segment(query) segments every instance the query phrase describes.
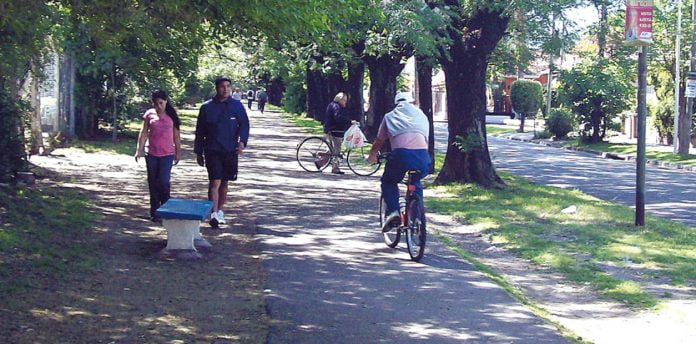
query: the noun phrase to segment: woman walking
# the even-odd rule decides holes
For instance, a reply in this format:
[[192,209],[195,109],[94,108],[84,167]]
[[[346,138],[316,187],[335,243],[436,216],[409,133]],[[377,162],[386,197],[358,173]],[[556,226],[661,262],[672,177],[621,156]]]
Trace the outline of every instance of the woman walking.
[[147,110],[143,117],[143,125],[140,131],[135,155],[136,163],[140,157],[145,157],[150,198],[150,219],[156,223],[160,220],[156,217],[156,210],[170,198],[170,178],[172,166],[178,163],[180,159],[180,120],[176,111],[169,101],[167,94],[163,91],[159,90],[152,93],[151,97],[154,108]]

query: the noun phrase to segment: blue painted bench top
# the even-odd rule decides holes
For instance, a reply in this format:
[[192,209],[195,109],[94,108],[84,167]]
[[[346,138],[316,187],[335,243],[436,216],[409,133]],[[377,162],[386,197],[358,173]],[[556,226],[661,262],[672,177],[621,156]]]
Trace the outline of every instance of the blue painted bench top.
[[203,200],[179,199],[171,198],[156,211],[156,216],[163,219],[190,220],[199,220],[203,221],[211,212],[213,205],[211,201]]

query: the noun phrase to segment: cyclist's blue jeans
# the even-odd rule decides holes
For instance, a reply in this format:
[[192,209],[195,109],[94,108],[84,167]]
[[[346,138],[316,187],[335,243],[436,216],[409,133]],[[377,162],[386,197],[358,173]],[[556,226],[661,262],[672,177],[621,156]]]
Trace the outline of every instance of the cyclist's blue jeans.
[[387,214],[399,209],[399,192],[398,183],[402,181],[407,171],[412,170],[418,170],[422,172],[418,175],[414,176],[413,183],[416,188],[415,192],[423,199],[423,190],[420,180],[428,175],[431,161],[427,149],[396,149],[389,154],[384,172],[381,178],[381,184],[382,194],[386,204],[387,210]]

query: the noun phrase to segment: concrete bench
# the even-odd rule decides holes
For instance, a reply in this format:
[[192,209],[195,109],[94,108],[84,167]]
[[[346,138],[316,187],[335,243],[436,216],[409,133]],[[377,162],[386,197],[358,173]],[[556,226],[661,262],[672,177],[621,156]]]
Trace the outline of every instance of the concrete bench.
[[197,259],[202,257],[197,251],[196,247],[207,249],[211,247],[210,243],[201,236],[200,231],[200,223],[208,217],[213,207],[212,202],[204,200],[176,199],[170,199],[156,211],[156,216],[162,220],[164,226],[167,231],[167,245],[162,253],[164,256],[184,259]]

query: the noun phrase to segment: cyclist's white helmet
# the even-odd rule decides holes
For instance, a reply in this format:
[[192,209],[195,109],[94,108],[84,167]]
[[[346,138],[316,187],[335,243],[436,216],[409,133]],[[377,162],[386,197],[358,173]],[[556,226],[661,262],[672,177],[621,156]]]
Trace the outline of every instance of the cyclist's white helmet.
[[398,93],[397,93],[394,99],[395,104],[397,104],[401,102],[409,102],[409,103],[414,101],[413,97],[410,92],[400,92]]

